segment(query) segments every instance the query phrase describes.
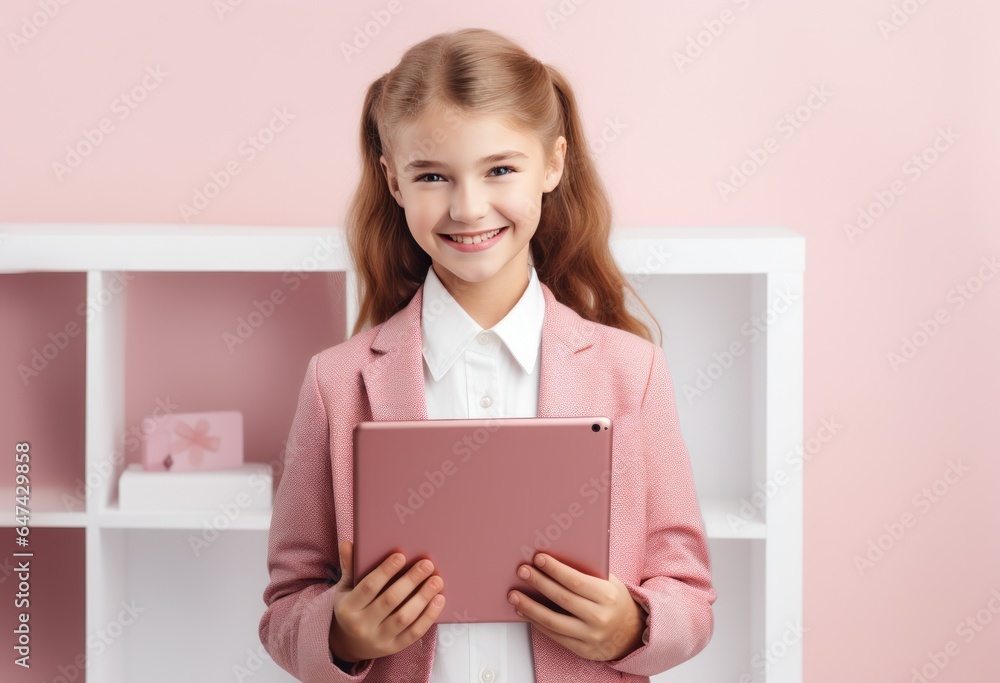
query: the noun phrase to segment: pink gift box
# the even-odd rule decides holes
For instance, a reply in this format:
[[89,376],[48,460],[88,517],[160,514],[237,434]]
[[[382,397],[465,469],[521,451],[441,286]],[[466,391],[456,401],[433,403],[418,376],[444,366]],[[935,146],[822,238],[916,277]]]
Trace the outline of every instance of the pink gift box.
[[174,413],[161,418],[147,418],[155,423],[155,429],[143,437],[142,468],[149,471],[219,470],[240,467],[243,463],[243,424],[241,411],[217,411],[196,413]]

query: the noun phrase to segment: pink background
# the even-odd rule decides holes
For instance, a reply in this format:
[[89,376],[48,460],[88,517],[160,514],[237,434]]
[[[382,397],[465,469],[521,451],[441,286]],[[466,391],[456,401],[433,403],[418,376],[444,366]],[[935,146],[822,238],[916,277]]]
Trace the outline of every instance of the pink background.
[[[178,207],[231,159],[241,158],[243,170],[193,223],[339,226],[358,170],[357,128],[364,87],[395,64],[405,48],[438,31],[479,25],[503,32],[567,74],[577,91],[587,132],[614,201],[616,225],[782,225],[807,236],[805,436],[814,436],[825,417],[844,426],[805,468],[805,681],[816,683],[850,680],[910,681],[910,672],[953,639],[961,650],[936,681],[986,681],[999,669],[1000,615],[987,611],[992,589],[1000,589],[1000,528],[995,501],[1000,484],[1000,279],[986,280],[961,309],[948,294],[1000,251],[996,198],[1000,152],[1000,50],[996,38],[1000,6],[971,0],[895,4],[916,13],[887,36],[878,27],[895,12],[890,0],[627,3],[512,3],[400,2],[401,11],[349,62],[340,47],[389,3],[245,2],[220,18],[210,2],[145,3],[125,2],[69,3],[15,51],[8,39],[40,5],[22,0],[2,3],[0,23],[7,37],[1,50],[0,222],[184,222]],[[246,390],[247,460],[271,462],[279,457],[308,355],[341,339],[342,277],[311,276],[248,342],[230,354],[222,337],[280,282],[280,274],[209,275],[141,274],[129,286],[128,424],[134,424],[167,393],[186,410],[213,409],[204,386]],[[3,446],[37,433],[38,478],[70,484],[83,473],[58,463],[83,460],[83,335],[26,389],[10,363],[2,383]],[[0,276],[1,357],[22,359],[75,314],[86,285],[83,274]],[[115,124],[95,151],[60,181],[51,167],[106,116]],[[296,117],[252,162],[236,154],[240,141],[267,124],[275,107]],[[853,560],[908,511],[917,522],[863,575]],[[742,187],[724,198],[716,186],[772,136],[779,147]],[[943,307],[950,317],[912,359],[894,370],[887,357]],[[906,189],[863,235],[850,240],[843,227],[893,184]],[[925,514],[913,499],[942,476],[955,458],[970,468]],[[158,66],[167,75],[123,121],[115,98],[141,84],[146,68]],[[806,103],[814,85],[831,94],[787,140],[775,123]],[[950,127],[958,136],[916,180],[904,165]],[[156,347],[191,350],[192,365],[176,368],[156,361]],[[978,612],[993,619],[969,642],[957,635],[956,626]],[[673,58],[704,30],[702,53],[680,70]],[[710,43],[705,26],[727,9],[731,20]],[[562,6],[576,10],[553,27],[548,18]],[[82,544],[72,550],[82,567]]]

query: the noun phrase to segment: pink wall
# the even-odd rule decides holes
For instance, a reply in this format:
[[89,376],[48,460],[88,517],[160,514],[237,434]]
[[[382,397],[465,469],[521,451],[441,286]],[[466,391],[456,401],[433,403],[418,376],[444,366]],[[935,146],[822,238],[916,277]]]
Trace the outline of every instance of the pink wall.
[[[991,590],[1000,596],[1000,526],[995,504],[1000,476],[1000,278],[981,264],[1000,254],[995,196],[1000,154],[1000,48],[995,38],[1000,9],[994,2],[858,0],[826,3],[785,0],[647,3],[506,2],[243,2],[219,17],[212,2],[142,3],[71,3],[43,22],[39,1],[4,2],[0,16],[7,43],[0,53],[4,105],[0,111],[0,221],[183,222],[179,206],[231,159],[241,159],[242,171],[193,223],[339,225],[357,170],[356,129],[364,87],[394,65],[404,48],[437,31],[477,24],[504,32],[565,71],[578,91],[590,140],[610,139],[594,151],[613,196],[617,225],[784,225],[808,236],[805,434],[816,435],[824,418],[843,426],[808,463],[805,472],[805,680],[812,683],[852,680],[904,681],[954,640],[946,670],[934,680],[984,682],[999,669],[1000,613],[990,611]],[[267,353],[297,335],[276,325],[244,351],[244,371],[206,359],[219,381],[244,383],[248,392],[272,391],[272,399],[253,408],[259,424],[249,460],[272,461],[285,435],[305,358],[340,333],[331,315],[301,331],[294,359]],[[176,326],[187,316],[218,317],[221,330],[248,302],[228,289],[209,301],[196,297],[198,280],[186,279],[187,298],[170,313]],[[58,319],[40,288],[32,322],[4,333],[4,357],[31,346]],[[237,153],[241,141],[268,124],[276,108],[295,117],[252,162]],[[112,123],[96,150],[60,178],[52,168],[105,117]],[[401,9],[360,52],[346,60],[340,46],[389,4]],[[740,189],[725,194],[718,188],[749,155],[748,147],[773,150]],[[912,522],[871,567],[860,572],[854,560],[900,519]],[[858,209],[893,194],[892,204],[864,231],[849,237],[844,224],[858,222]],[[130,310],[130,334],[153,334],[158,309]],[[887,357],[915,335],[922,345],[913,358],[894,369]],[[323,306],[326,284],[316,278],[293,306]],[[156,274],[140,281],[147,297],[177,282]],[[706,47],[682,68],[674,58],[700,36]],[[128,418],[134,421],[156,397],[132,394]],[[232,285],[242,292],[268,292],[267,276]],[[947,320],[922,339],[921,325],[940,309]],[[17,434],[42,430],[28,415],[17,414]],[[949,485],[943,478],[954,460],[969,469]],[[119,97],[133,90],[145,99],[127,110]],[[179,344],[208,348],[212,340],[185,339],[173,326]],[[181,396],[197,373],[173,375]],[[965,300],[953,289],[966,282],[978,290]],[[61,379],[82,394],[81,378],[70,373]],[[76,292],[83,281],[72,277],[57,286]],[[82,416],[67,415],[69,429],[82,430]],[[978,615],[981,631],[957,628]],[[799,112],[799,128],[777,124]],[[10,32],[33,36],[15,48]],[[14,427],[3,427],[4,445],[16,438]],[[152,363],[139,352],[129,368]],[[561,6],[569,15],[552,24]],[[146,368],[165,377],[170,368]]]

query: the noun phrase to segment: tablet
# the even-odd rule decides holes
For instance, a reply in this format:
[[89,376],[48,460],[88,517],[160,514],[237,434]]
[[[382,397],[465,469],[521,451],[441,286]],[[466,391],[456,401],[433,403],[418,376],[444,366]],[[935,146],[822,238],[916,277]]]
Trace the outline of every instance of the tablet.
[[354,585],[396,551],[403,553],[407,561],[394,578],[401,576],[422,558],[430,559],[444,582],[445,606],[436,623],[522,622],[506,598],[514,587],[557,612],[567,613],[515,574],[521,563],[533,564],[534,553],[541,550],[582,572],[607,580],[608,574],[612,437],[612,423],[608,417],[578,417],[441,419],[359,422],[353,430],[354,474]]

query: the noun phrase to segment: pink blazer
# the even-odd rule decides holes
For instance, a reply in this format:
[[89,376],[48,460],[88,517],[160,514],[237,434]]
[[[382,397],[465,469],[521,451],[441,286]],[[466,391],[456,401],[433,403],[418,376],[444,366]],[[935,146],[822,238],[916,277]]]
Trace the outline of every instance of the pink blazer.
[[[614,423],[611,494],[610,570],[648,610],[648,643],[615,661],[585,660],[529,625],[536,679],[540,683],[623,681],[637,683],[686,661],[704,648],[713,634],[715,591],[711,583],[709,551],[687,451],[679,428],[669,371],[661,348],[635,335],[587,320],[560,302],[544,284],[545,312],[541,344],[538,416],[607,415]],[[260,640],[275,662],[302,681],[311,683],[367,680],[371,683],[429,682],[438,628],[432,626],[422,638],[395,654],[372,660],[354,676],[333,665],[328,645],[335,582],[340,578],[339,542],[353,539],[353,427],[362,420],[427,419],[421,341],[422,284],[406,307],[385,322],[312,356],[300,392],[273,507],[267,558],[270,580],[263,595],[266,608],[259,625]]]

